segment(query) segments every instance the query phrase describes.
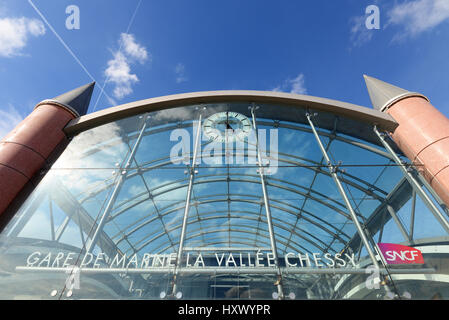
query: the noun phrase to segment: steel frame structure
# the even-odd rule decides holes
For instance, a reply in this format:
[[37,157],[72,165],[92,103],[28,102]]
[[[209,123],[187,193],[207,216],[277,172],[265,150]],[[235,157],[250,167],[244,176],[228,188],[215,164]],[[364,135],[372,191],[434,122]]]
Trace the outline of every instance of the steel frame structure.
[[[258,125],[269,126],[313,134],[316,143],[322,153],[321,160],[303,158],[297,155],[280,152],[276,155],[281,166],[309,169],[315,176],[308,186],[265,175],[263,161],[272,159],[273,154],[263,158],[257,141],[257,165],[250,168],[258,169],[257,174],[233,173],[228,165],[226,173],[212,174],[200,174],[202,167],[197,165],[199,131],[196,136],[193,154],[188,155],[192,165],[188,169],[188,177],[153,186],[145,180],[145,173],[171,167],[168,157],[150,160],[139,164],[135,156],[141,142],[146,137],[176,128],[185,128],[191,125],[190,121],[175,125],[169,125],[159,128],[150,126],[145,113],[139,132],[123,133],[127,138],[108,141],[102,148],[112,147],[124,141],[135,141],[133,145],[127,144],[128,154],[118,170],[122,174],[105,181],[102,186],[74,196],[62,187],[56,191],[66,195],[64,206],[68,216],[59,228],[55,230],[51,203],[50,208],[52,241],[58,242],[71,219],[79,226],[83,245],[82,253],[90,253],[97,244],[104,252],[129,254],[137,253],[163,237],[168,238],[153,247],[154,252],[177,252],[176,267],[171,271],[174,277],[172,295],[177,293],[177,277],[181,269],[180,263],[184,251],[193,249],[185,245],[196,246],[196,250],[204,250],[206,245],[216,249],[221,245],[228,245],[228,250],[235,250],[232,245],[240,245],[246,250],[262,246],[270,249],[275,256],[278,294],[283,298],[282,276],[283,272],[277,263],[279,252],[276,244],[284,245],[283,253],[290,249],[303,253],[313,253],[304,243],[324,252],[361,251],[362,243],[376,268],[381,269],[372,246],[372,235],[379,231],[379,240],[382,236],[382,228],[391,218],[399,229],[406,242],[413,242],[416,194],[420,196],[443,228],[449,233],[449,224],[446,218],[424,190],[422,181],[415,179],[408,169],[410,165],[402,162],[397,153],[387,142],[376,126],[372,127],[384,149],[338,133],[338,130],[319,129],[313,122],[310,113],[305,114],[309,125],[303,125],[282,121],[272,121],[257,117],[254,103],[251,109],[253,128],[257,133]],[[328,153],[333,141],[339,141],[378,155],[393,163],[402,170],[404,177],[392,191],[383,190],[374,184],[340,170],[340,164],[332,163]],[[151,201],[154,210],[125,226],[117,234],[107,234],[104,230],[105,225],[146,201]],[[365,197],[378,201],[379,205],[369,215],[361,214],[344,187],[350,186],[363,193]],[[324,220],[316,213],[305,208],[306,201],[317,202],[348,221],[340,228]],[[138,176],[142,179],[145,190],[121,203],[115,201],[125,181]],[[315,178],[320,175],[333,179],[342,197],[339,201],[313,188]],[[83,203],[95,199],[98,194],[110,190],[104,209],[95,220],[83,207]],[[200,184],[227,183],[227,192],[210,194],[206,196],[194,196],[194,187]],[[410,198],[410,186],[413,190],[411,197],[413,202],[410,214],[411,220],[408,230],[398,217],[395,208]],[[233,182],[260,185],[263,195],[233,193],[228,186]],[[303,202],[301,206],[294,205],[287,201],[270,197],[270,188],[297,195]],[[158,197],[186,188],[185,200],[178,200],[162,207],[158,203]],[[158,220],[164,227],[136,241],[130,240],[136,232]],[[300,221],[310,223],[330,238],[328,242],[299,225]],[[228,210],[197,211],[199,207],[217,203],[228,203]],[[30,210],[9,234],[17,237],[34,210]],[[231,210],[229,203],[249,203],[254,209]],[[295,222],[286,221],[272,214],[271,209],[293,216]],[[165,218],[180,211],[184,212],[182,221],[166,222]],[[240,219],[250,224],[235,228],[230,219]],[[219,227],[205,222],[221,219],[229,221]],[[343,229],[348,223],[354,225],[356,232],[349,234]],[[130,246],[127,250],[119,249],[119,245],[126,240]],[[228,232],[228,239],[208,236]],[[94,148],[85,152],[86,157],[93,155],[98,149]],[[30,208],[37,208],[42,200],[36,199]],[[180,230],[179,240],[170,235]],[[197,119],[190,119],[200,121],[197,130],[201,129],[202,115]],[[326,147],[321,140],[322,136],[328,139]],[[187,226],[197,227],[187,233]],[[191,213],[192,208],[196,208],[196,215]],[[261,213],[262,207],[265,211],[265,218]],[[275,231],[283,230],[287,235]]]

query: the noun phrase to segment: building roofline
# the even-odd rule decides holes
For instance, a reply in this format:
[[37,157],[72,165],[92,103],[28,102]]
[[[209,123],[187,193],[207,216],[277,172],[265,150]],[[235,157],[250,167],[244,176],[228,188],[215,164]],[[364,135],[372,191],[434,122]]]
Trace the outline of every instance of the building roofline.
[[71,121],[64,130],[67,135],[72,136],[83,131],[114,121],[143,113],[156,111],[189,105],[226,102],[245,102],[266,103],[288,105],[293,107],[308,108],[317,111],[321,111],[328,112],[364,122],[374,125],[381,129],[389,131],[394,131],[398,124],[390,115],[377,110],[345,102],[330,99],[311,96],[269,91],[233,90],[227,90],[223,91],[210,91],[186,93],[165,96],[136,101],[113,107],[82,116]]

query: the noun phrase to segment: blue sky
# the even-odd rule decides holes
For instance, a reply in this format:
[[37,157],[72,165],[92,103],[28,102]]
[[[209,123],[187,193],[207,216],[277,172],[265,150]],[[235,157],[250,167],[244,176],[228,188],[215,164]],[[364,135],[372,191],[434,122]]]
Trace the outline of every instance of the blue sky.
[[[407,89],[425,94],[438,109],[449,117],[449,0],[339,0],[291,1],[239,0],[216,1],[206,0],[178,1],[117,0],[0,0],[0,136],[4,136],[43,99],[51,98],[96,79],[97,83],[89,110],[91,112],[132,101],[176,93],[212,90],[277,90],[336,99],[369,107],[371,106],[362,75],[367,74]],[[380,30],[365,28],[366,9],[370,5],[378,5],[380,16]],[[65,22],[72,14],[65,11],[70,4],[79,7],[80,29],[68,30]]]

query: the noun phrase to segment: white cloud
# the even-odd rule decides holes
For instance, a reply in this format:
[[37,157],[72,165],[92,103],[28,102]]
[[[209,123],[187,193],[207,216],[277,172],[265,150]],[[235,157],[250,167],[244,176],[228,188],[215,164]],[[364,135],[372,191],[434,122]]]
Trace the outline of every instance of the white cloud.
[[[76,175],[72,174],[71,170],[59,170],[57,169],[72,168],[118,168],[115,163],[120,163],[129,150],[122,138],[121,129],[115,122],[111,123],[85,131],[74,138],[69,146],[53,166],[55,170],[52,175],[48,179],[56,178],[69,190],[76,196],[82,193],[88,194],[98,192],[98,190],[115,179],[117,170],[79,170]],[[98,149],[99,144],[105,144],[99,151]],[[108,142],[114,142],[109,144]]]
[[36,37],[44,35],[46,31],[44,25],[40,20],[22,17],[20,18],[0,18],[0,56],[9,58],[20,55],[23,48],[26,46],[29,36],[33,36]]
[[284,81],[284,83],[272,89],[271,91],[277,91],[288,92],[296,94],[303,94],[301,95],[307,94],[307,90],[305,86],[305,77],[303,73],[299,73],[296,77],[292,79],[290,78]]
[[185,75],[185,65],[181,63],[178,63],[175,68],[176,80],[177,83],[179,83],[187,81],[188,79]]
[[10,104],[8,110],[0,110],[0,139],[2,139],[20,123],[23,119],[23,118],[19,112],[11,105]]
[[289,84],[291,85],[291,89],[290,91],[291,93],[300,94],[305,94],[307,93],[307,89],[305,87],[305,83],[304,76],[301,72],[296,78],[289,80]]
[[109,81],[115,84],[115,87],[113,93],[115,98],[121,99],[133,92],[132,85],[140,81],[136,74],[131,73],[131,65],[136,62],[143,64],[150,58],[146,48],[137,43],[133,35],[124,33],[122,33],[119,40],[120,48],[119,50],[113,53],[113,59],[108,61],[108,67],[105,71],[105,74]]
[[386,25],[397,25],[403,28],[403,32],[397,34],[394,39],[400,39],[409,36],[413,37],[425,31],[429,30],[446,21],[449,21],[449,0],[416,0],[414,1],[405,2],[394,6],[388,13],[388,21]]
[[143,47],[135,41],[134,35],[130,34],[122,33],[119,42],[124,51],[129,57],[138,61],[143,64],[149,57],[149,55],[145,47]]
[[365,24],[366,20],[366,16],[360,16],[356,17],[351,18],[351,26],[352,24],[350,38],[351,42],[354,47],[359,47],[369,42],[372,38],[375,31],[376,30],[371,30],[367,28]]
[[[387,4],[384,8],[380,10],[381,20],[381,29],[385,29],[394,25],[400,29],[393,37],[393,41],[404,40],[404,39],[414,37],[424,32],[432,29],[445,22],[449,21],[449,0],[411,0],[391,5]],[[365,22],[368,16],[351,17],[350,21],[351,25],[350,38],[353,47],[359,47],[371,41],[376,30],[370,30],[365,26]],[[385,22],[382,26],[382,19],[385,15]]]
[[108,67],[105,71],[105,75],[107,76],[109,80],[115,84],[114,92],[114,96],[119,99],[121,99],[126,96],[133,92],[131,85],[139,81],[138,77],[134,74],[131,74],[131,69],[128,60],[125,55],[120,52],[116,52],[114,55],[114,59],[108,61]]

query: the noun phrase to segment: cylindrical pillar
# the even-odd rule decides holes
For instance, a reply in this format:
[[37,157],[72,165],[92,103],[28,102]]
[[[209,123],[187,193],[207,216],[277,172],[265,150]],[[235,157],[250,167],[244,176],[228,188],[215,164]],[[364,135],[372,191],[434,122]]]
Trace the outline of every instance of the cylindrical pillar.
[[91,83],[68,92],[50,100],[45,100],[38,104],[32,113],[27,117],[12,131],[0,141],[0,218],[7,209],[25,187],[31,183],[35,177],[49,160],[57,147],[66,142],[67,138],[63,130],[68,122],[86,113],[91,98],[95,83]]
[[419,93],[409,91],[369,76],[364,75],[368,91],[374,108],[380,111],[389,113],[399,126],[391,133],[391,137],[399,148],[420,171],[424,178],[445,204],[449,208],[449,120],[431,104],[425,96]]
[[0,142],[0,214],[2,214],[25,186],[43,167],[55,148],[66,139],[63,129],[67,123],[77,117],[73,113],[55,104],[48,103],[40,105]]
[[392,138],[401,150],[418,168],[422,168],[422,175],[449,208],[449,120],[423,97],[414,96],[401,99],[384,110],[400,124],[392,134]]

